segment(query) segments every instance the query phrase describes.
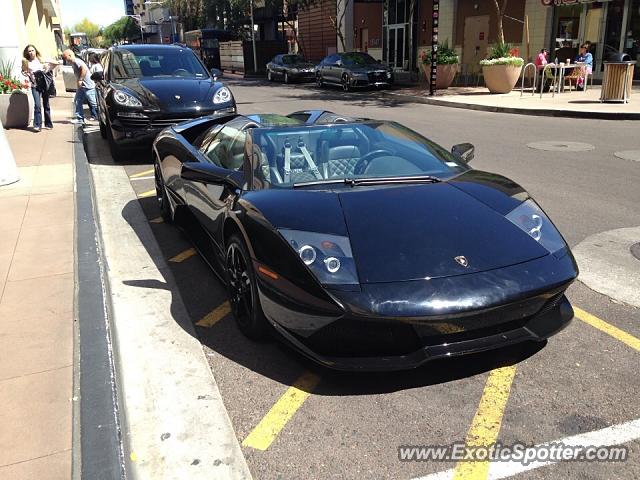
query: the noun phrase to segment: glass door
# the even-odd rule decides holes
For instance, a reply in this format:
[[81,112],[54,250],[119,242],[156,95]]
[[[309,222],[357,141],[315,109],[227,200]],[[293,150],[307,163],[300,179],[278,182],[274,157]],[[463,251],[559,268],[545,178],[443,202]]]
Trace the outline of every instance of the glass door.
[[388,30],[387,53],[388,65],[395,69],[404,69],[405,53],[405,25],[389,25]]

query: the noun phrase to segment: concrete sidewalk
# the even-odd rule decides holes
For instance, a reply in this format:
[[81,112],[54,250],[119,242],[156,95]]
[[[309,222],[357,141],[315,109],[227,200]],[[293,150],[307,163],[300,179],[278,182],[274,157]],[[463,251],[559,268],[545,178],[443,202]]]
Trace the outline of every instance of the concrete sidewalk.
[[640,88],[634,86],[629,103],[600,103],[601,86],[597,85],[590,87],[585,91],[566,91],[558,94],[544,93],[541,98],[539,93],[532,95],[531,89],[525,89],[522,96],[519,83],[514,90],[507,94],[490,94],[486,87],[451,87],[445,90],[438,90],[435,96],[429,96],[428,86],[422,85],[397,89],[387,94],[408,97],[423,103],[469,109],[496,112],[525,114],[530,115],[630,120],[640,119]]
[[21,181],[0,188],[0,479],[70,479],[72,469],[72,402],[74,325],[74,213],[73,126],[69,122],[72,110],[71,97],[59,83],[59,96],[51,100],[54,129],[37,132],[13,129],[6,132],[18,166]]

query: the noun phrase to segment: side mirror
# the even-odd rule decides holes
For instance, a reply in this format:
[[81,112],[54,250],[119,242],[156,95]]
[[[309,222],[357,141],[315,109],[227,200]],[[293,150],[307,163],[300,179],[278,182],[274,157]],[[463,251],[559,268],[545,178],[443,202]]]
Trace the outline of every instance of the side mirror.
[[226,185],[232,188],[241,188],[242,178],[242,172],[230,171],[209,163],[199,162],[186,162],[182,164],[180,177],[185,180],[198,182],[207,184],[220,185]]
[[90,78],[95,82],[100,82],[104,81],[104,73],[100,71],[92,74]]
[[212,68],[210,71],[212,78],[213,76],[214,81],[218,79],[223,77],[223,72],[220,70],[216,68]]
[[464,163],[468,163],[474,158],[475,148],[473,144],[469,143],[463,143],[454,145],[451,149],[451,153],[457,156]]

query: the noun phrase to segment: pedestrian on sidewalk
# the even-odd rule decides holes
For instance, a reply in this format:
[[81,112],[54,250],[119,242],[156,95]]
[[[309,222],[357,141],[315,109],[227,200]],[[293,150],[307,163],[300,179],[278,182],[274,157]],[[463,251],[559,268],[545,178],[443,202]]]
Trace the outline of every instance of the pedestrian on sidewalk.
[[[43,63],[40,53],[34,45],[28,44],[23,51],[22,70],[23,75],[29,80],[34,101],[34,116],[33,131],[40,132],[42,125],[42,114],[44,111],[44,128],[49,129],[53,128],[51,116],[49,99],[53,82],[53,76],[48,67],[48,63]],[[53,87],[55,96],[55,85]]]
[[71,64],[78,83],[78,87],[74,98],[75,110],[75,118],[72,123],[79,123],[84,124],[85,122],[83,107],[85,100],[88,102],[90,109],[91,121],[95,121],[97,117],[97,108],[95,82],[90,78],[91,74],[89,68],[84,61],[76,57],[72,50],[68,49],[64,51],[62,56],[65,61]]
[[95,73],[99,72],[103,72],[103,67],[100,61],[99,55],[95,53],[91,53],[89,56],[89,62],[90,66],[89,68],[91,76]]

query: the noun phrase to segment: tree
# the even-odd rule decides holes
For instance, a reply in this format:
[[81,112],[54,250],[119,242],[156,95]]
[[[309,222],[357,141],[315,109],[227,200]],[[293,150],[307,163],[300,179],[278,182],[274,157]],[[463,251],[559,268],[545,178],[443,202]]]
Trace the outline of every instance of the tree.
[[129,40],[133,38],[137,38],[140,34],[139,26],[129,17],[125,16],[106,27],[103,32],[104,39],[107,44],[119,43],[125,40]]
[[91,47],[97,47],[100,42],[99,36],[101,35],[101,31],[100,26],[92,22],[88,18],[84,18],[84,19],[74,25],[72,28],[74,32],[82,32],[87,35],[87,39]]
[[336,0],[336,16],[329,16],[330,23],[335,30],[343,51],[346,51],[346,44],[343,29],[344,31],[344,19],[348,8],[350,8],[351,0]]
[[499,44],[504,44],[505,42],[503,26],[503,20],[506,10],[508,0],[494,0],[494,6],[496,11],[497,17],[497,30],[498,36],[497,40]]

